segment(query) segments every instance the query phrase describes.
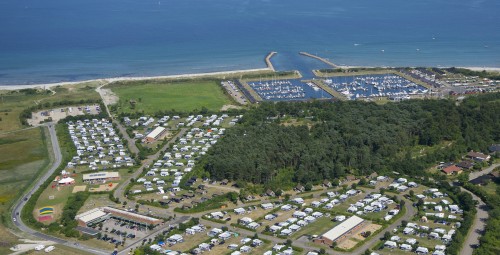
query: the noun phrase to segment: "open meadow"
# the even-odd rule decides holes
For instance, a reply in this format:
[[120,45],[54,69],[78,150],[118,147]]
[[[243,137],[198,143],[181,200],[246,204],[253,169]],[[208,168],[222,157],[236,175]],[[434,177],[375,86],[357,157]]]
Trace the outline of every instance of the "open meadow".
[[9,209],[18,197],[35,179],[39,174],[49,163],[49,157],[46,143],[50,143],[50,140],[45,138],[48,136],[46,129],[39,128],[35,128],[8,134],[0,135],[0,214],[1,218],[0,225],[0,234],[2,241],[0,244],[0,254],[3,254],[16,242],[17,238],[9,232],[6,228],[10,218]]
[[200,110],[204,107],[211,111],[218,111],[225,105],[232,103],[228,96],[226,95],[216,81],[195,81],[171,82],[163,82],[159,81],[151,82],[129,82],[110,85],[111,90],[120,98],[117,107],[117,111],[125,113],[142,112],[146,114],[151,114],[160,111],[170,110],[183,111],[187,111]]

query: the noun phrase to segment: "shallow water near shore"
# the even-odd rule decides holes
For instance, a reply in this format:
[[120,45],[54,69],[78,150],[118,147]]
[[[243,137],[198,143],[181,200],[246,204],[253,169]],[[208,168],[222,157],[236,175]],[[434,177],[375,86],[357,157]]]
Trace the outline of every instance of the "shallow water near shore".
[[[328,0],[306,1],[297,0],[281,1],[277,0],[245,1],[215,0],[166,1],[150,0],[97,0],[75,1],[51,0],[42,1],[30,0],[3,0],[0,4],[0,84],[27,84],[85,80],[100,78],[130,76],[148,76],[235,70],[265,67],[264,56],[271,51],[287,56],[304,51],[324,57],[339,65],[394,66],[483,66],[500,67],[500,1],[490,0],[424,0],[411,2],[390,0],[372,1],[368,0],[348,1]],[[288,66],[283,63],[281,69]]]

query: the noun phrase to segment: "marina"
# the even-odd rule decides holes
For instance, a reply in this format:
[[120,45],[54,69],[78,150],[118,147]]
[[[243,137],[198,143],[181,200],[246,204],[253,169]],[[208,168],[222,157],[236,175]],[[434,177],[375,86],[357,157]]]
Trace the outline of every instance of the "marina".
[[408,99],[413,95],[422,95],[428,93],[428,89],[424,87],[395,74],[382,74],[378,75],[343,76],[337,77],[333,77],[323,80],[325,84],[345,96],[351,100],[375,97],[386,97],[398,100]]
[[248,82],[248,84],[263,100],[268,101],[285,101],[317,99],[329,99],[333,98],[330,94],[325,91],[311,82],[303,82],[297,79],[292,79],[288,80],[280,80],[260,81]]

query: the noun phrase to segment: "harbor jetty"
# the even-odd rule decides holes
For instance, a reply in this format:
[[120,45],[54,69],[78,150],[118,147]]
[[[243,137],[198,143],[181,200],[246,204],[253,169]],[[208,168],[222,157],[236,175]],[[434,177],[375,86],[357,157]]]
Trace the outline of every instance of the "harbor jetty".
[[271,59],[276,53],[277,55],[277,52],[273,52],[275,51],[271,52],[266,56],[265,61],[267,66],[270,70],[275,71],[274,67],[271,61]]
[[305,52],[299,52],[300,55],[302,55],[313,58],[325,63],[326,64],[334,68],[338,68],[339,66],[333,63],[328,60],[318,56]]

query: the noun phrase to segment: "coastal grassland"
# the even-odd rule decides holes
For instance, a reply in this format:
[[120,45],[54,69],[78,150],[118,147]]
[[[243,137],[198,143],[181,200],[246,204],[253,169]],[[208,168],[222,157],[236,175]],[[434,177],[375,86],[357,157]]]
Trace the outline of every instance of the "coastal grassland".
[[143,112],[146,114],[152,114],[159,111],[175,110],[176,111],[187,112],[197,110],[202,110],[204,107],[210,111],[219,111],[223,105],[233,103],[230,99],[224,92],[222,88],[216,80],[206,80],[170,81],[162,81],[148,81],[120,82],[109,86],[114,93],[118,95],[119,101],[116,108],[118,112],[123,113]]
[[24,110],[30,107],[35,107],[38,109],[46,109],[50,108],[54,105],[58,105],[62,103],[79,102],[86,100],[100,100],[100,96],[94,89],[101,83],[95,82],[87,82],[78,84],[52,87],[51,90],[37,89],[24,89],[13,91],[0,91],[0,134],[10,131],[19,129],[23,127],[19,117]]
[[[49,253],[52,255],[88,255],[93,254],[88,252],[87,252],[73,248],[67,246],[61,245],[54,245],[55,247],[55,249]],[[22,254],[28,255],[35,254],[43,254],[39,251],[30,250],[30,251]]]
[[47,168],[51,156],[46,149],[50,146],[50,142],[46,128],[35,128],[7,134],[0,135],[0,234],[2,241],[0,244],[0,254],[5,254],[9,252],[9,248],[17,242],[17,238],[7,229],[10,225],[10,209],[13,204],[27,187],[37,178],[42,170]]

